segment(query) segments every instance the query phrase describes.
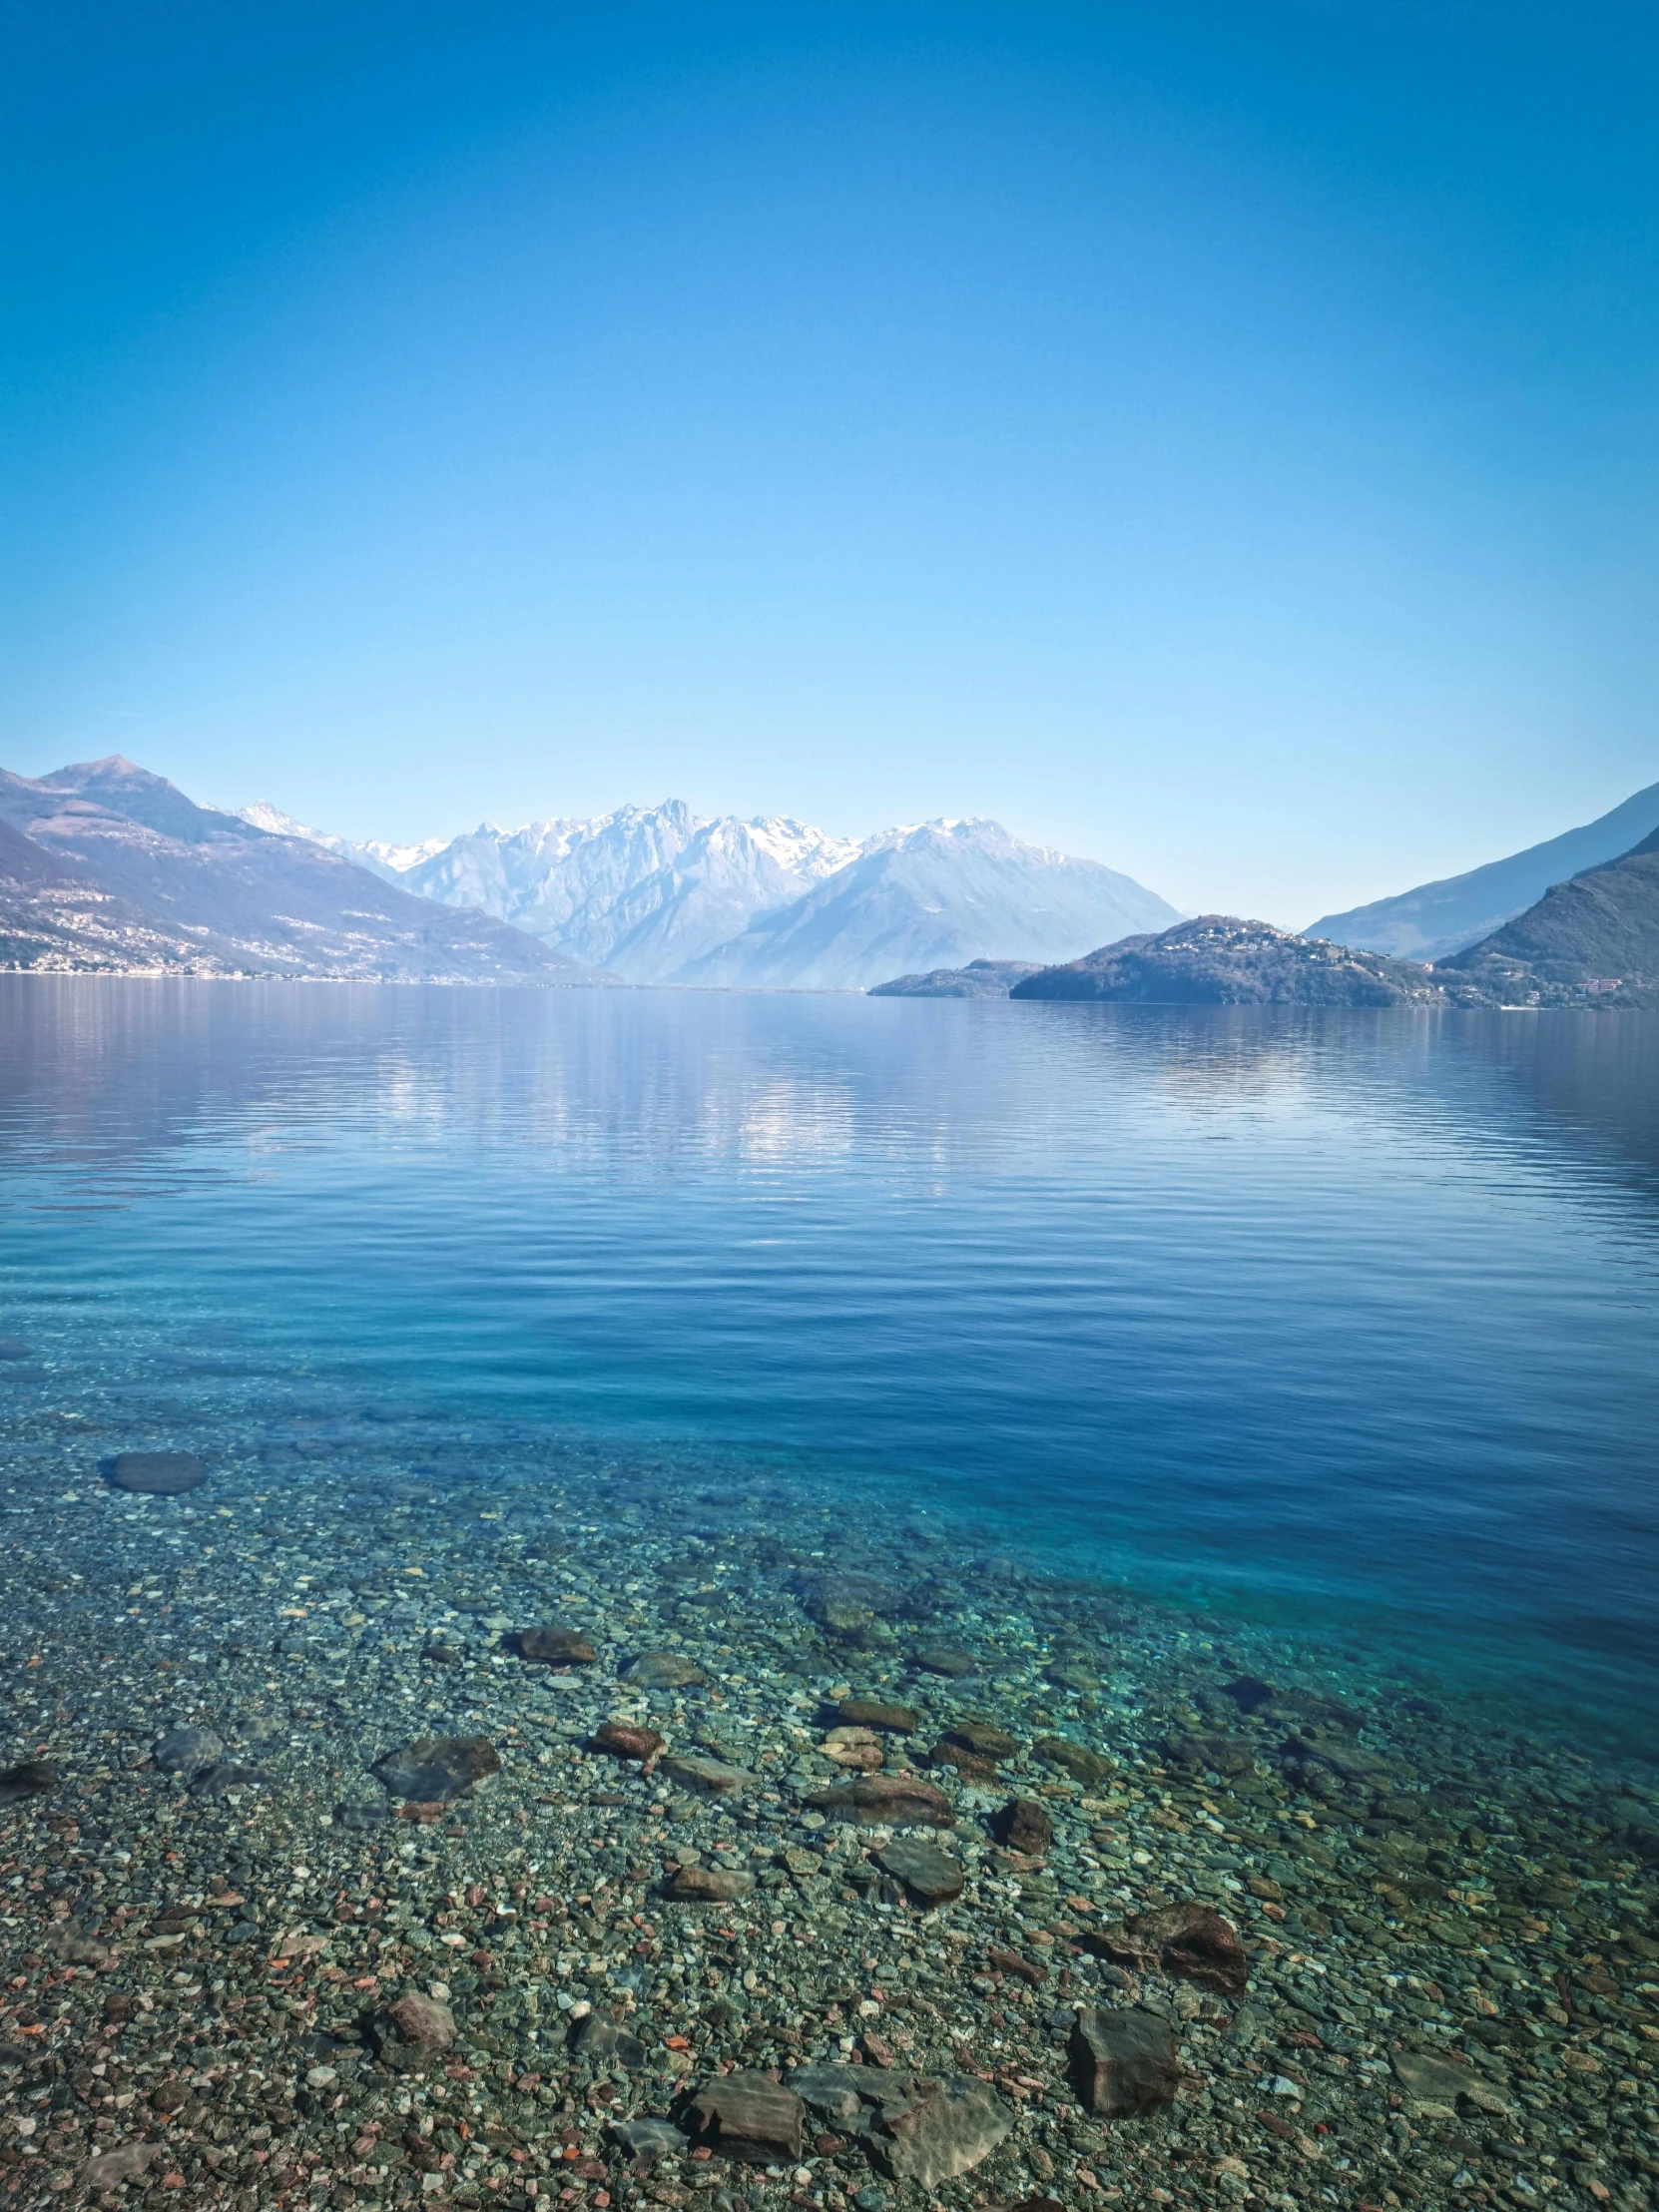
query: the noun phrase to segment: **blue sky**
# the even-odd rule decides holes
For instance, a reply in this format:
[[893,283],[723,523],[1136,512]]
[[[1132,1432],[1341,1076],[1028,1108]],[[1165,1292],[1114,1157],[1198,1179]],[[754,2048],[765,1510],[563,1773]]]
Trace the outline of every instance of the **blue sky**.
[[1298,921],[1550,835],[1657,778],[1658,29],[1634,7],[1346,5],[627,7],[65,2],[9,11],[1,37],[6,411],[0,762],[28,773],[120,750],[220,804],[265,797],[328,828],[397,837],[682,794],[705,811],[793,812],[841,831],[964,812],[1127,868],[1178,902]]

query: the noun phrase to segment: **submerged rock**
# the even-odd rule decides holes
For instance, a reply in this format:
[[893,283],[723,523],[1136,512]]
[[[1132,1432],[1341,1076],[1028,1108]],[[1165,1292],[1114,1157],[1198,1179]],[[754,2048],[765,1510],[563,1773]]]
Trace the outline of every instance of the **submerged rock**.
[[1114,2118],[1128,2117],[1173,2101],[1181,2079],[1173,2027],[1159,2014],[1144,2010],[1084,2008],[1078,2012],[1068,2047],[1072,2081],[1082,2104],[1091,2113]]
[[121,1452],[108,1461],[108,1477],[114,1486],[132,1493],[167,1496],[186,1494],[202,1486],[207,1478],[207,1469],[203,1461],[193,1453],[171,1451]]
[[1053,1839],[1053,1821],[1046,1808],[1036,1801],[1028,1798],[1013,1798],[994,1817],[992,1828],[997,1839],[1006,1849],[1031,1857],[1041,1857],[1049,1848]]
[[872,1773],[883,1766],[885,1754],[882,1744],[871,1729],[859,1726],[840,1726],[829,1730],[822,1746],[824,1756],[838,1766]]
[[595,1731],[591,1742],[594,1749],[624,1760],[642,1763],[649,1768],[665,1747],[665,1739],[653,1730],[607,1719]]
[[668,1895],[683,1902],[700,1903],[728,1903],[752,1893],[756,1887],[756,1878],[745,1870],[683,1865],[668,1886]]
[[455,2041],[458,2027],[449,2004],[420,1990],[407,1991],[384,2008],[377,2018],[381,2059],[394,2066],[411,2064],[448,2051]]
[[529,1662],[554,1666],[598,1664],[599,1654],[587,1637],[579,1630],[557,1625],[548,1625],[519,1631],[513,1641],[519,1656]]
[[1033,1756],[1069,1775],[1072,1779],[1090,1787],[1106,1779],[1115,1772],[1114,1762],[1089,1748],[1064,1738],[1049,1735],[1038,1738],[1032,1745]]
[[0,1806],[12,1804],[31,1797],[47,1794],[57,1789],[60,1779],[56,1766],[44,1761],[31,1761],[20,1763],[0,1771]]
[[662,1762],[661,1772],[686,1788],[719,1796],[735,1795],[753,1786],[758,1779],[753,1772],[714,1758],[700,1755],[687,1755],[668,1758]]
[[910,2077],[908,2099],[896,2108],[885,2104],[867,2139],[872,2162],[891,2178],[932,2188],[971,2170],[998,2146],[1012,2127],[1012,2114],[987,2084],[970,2075],[948,2074],[935,2077]]
[[805,2104],[798,2094],[761,2072],[736,2072],[705,2085],[688,2103],[687,2116],[693,2138],[721,2156],[761,2166],[798,2161],[802,2153]]
[[458,1796],[500,1770],[500,1760],[491,1743],[482,1737],[423,1739],[398,1752],[384,1755],[370,1770],[392,1796],[410,1803],[441,1803]]
[[1119,1963],[1235,1996],[1242,1995],[1249,1979],[1249,1961],[1236,1929],[1219,1912],[1191,1901],[1153,1909],[1093,1932],[1086,1939],[1089,1948]]
[[878,1865],[902,1885],[920,1904],[932,1907],[960,1896],[964,1885],[964,1871],[960,1862],[937,1846],[915,1838],[897,1838],[874,1854]]
[[955,1825],[955,1810],[941,1791],[915,1777],[871,1773],[837,1786],[810,1794],[807,1805],[833,1818],[852,1821],[861,1826],[918,1826],[949,1827]]
[[910,1708],[867,1699],[848,1698],[840,1700],[834,1709],[837,1722],[845,1726],[901,1735],[913,1733],[919,1725],[917,1714]]
[[632,1687],[654,1690],[699,1686],[707,1683],[708,1677],[702,1668],[682,1654],[666,1651],[649,1651],[640,1654],[621,1671],[620,1680]]
[[212,1730],[200,1727],[184,1726],[172,1730],[155,1745],[153,1756],[156,1764],[163,1772],[196,1775],[213,1766],[221,1759],[225,1749],[224,1741]]

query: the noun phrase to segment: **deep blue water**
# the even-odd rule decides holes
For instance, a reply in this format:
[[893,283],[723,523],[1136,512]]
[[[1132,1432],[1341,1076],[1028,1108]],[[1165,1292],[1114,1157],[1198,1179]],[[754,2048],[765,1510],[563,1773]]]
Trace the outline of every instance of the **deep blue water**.
[[258,1400],[319,1391],[415,1408],[464,1436],[505,1417],[558,1432],[840,1489],[859,1514],[927,1508],[987,1541],[1281,1619],[1589,1712],[1640,1716],[1659,1681],[1659,1017],[1271,1013],[651,992],[501,992],[0,978],[0,1335],[32,1344],[71,1423],[79,1392],[130,1390],[135,1442],[190,1441]]

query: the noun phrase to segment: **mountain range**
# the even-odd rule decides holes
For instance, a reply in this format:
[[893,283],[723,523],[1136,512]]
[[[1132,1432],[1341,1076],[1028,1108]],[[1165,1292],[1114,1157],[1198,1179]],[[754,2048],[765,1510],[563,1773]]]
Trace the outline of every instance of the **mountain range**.
[[1531,907],[1476,944],[1434,965],[1435,980],[1471,984],[1486,997],[1508,1005],[1556,1005],[1659,1006],[1659,834],[1657,830],[1621,856],[1550,887]]
[[1305,934],[1419,961],[1436,961],[1473,945],[1534,904],[1551,886],[1624,854],[1659,828],[1659,783],[1640,791],[1594,822],[1475,869],[1355,908],[1326,915],[1308,925]]
[[248,975],[363,980],[591,984],[613,979],[482,912],[446,907],[393,886],[339,853],[197,805],[164,780],[117,756],[34,780],[0,771],[0,965],[39,971]]
[[1073,956],[1081,946],[1174,922],[1179,910],[1131,878],[1099,863],[1025,843],[991,821],[943,820],[843,840],[787,817],[701,819],[679,800],[648,809],[630,807],[590,820],[551,819],[508,831],[489,824],[438,846],[360,845],[307,830],[264,801],[240,817],[251,825],[312,839],[430,899],[483,910],[564,952],[636,983],[777,988],[860,988],[879,982],[898,966],[945,967],[991,953],[1040,965]]

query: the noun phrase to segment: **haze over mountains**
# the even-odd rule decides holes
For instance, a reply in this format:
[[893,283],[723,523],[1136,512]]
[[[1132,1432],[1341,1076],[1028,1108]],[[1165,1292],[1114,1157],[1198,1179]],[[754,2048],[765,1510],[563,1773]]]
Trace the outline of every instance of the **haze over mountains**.
[[1659,783],[1640,791],[1597,820],[1521,851],[1450,878],[1439,880],[1349,910],[1328,914],[1310,924],[1304,934],[1419,961],[1437,961],[1479,941],[1528,908],[1553,885],[1625,853],[1659,827]]
[[[1025,843],[991,821],[945,820],[839,840],[790,818],[700,820],[682,802],[409,844],[363,844],[305,830],[265,802],[239,816],[199,806],[163,779],[117,757],[30,779],[0,771],[0,966],[40,970],[476,982],[880,989],[883,994],[1229,1003],[1659,1006],[1659,828],[1546,890],[1495,929],[1426,963],[1231,915],[1183,918],[1154,892],[1100,863]],[[1657,785],[1594,824],[1465,876],[1363,909],[1403,932],[1476,911],[1659,813]]]
[[[940,967],[987,955],[1046,964],[1131,931],[1161,928],[1180,917],[1176,908],[1126,875],[1093,861],[1024,843],[990,821],[943,821],[885,830],[860,840],[838,839],[789,817],[701,820],[681,801],[647,809],[628,807],[589,821],[553,820],[506,831],[488,824],[435,849],[323,841],[428,897],[478,908],[542,938],[569,956],[638,982],[785,988],[859,988],[879,982],[901,967]],[[264,802],[241,819],[314,837]]]

